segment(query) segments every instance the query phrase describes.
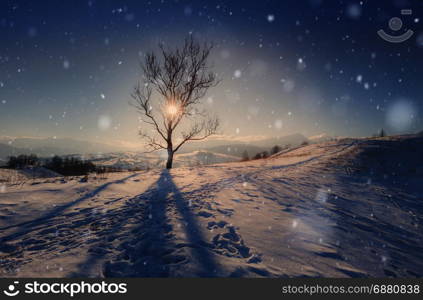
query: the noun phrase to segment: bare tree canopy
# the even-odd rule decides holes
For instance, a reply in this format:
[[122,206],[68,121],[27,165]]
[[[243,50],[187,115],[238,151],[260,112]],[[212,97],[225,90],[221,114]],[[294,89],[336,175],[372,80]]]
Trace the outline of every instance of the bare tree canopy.
[[168,156],[166,167],[171,169],[173,162],[173,156],[187,141],[202,140],[216,133],[219,126],[219,118],[210,116],[205,109],[200,108],[201,101],[210,87],[216,86],[218,82],[216,75],[211,71],[207,61],[213,46],[208,43],[201,44],[189,36],[181,48],[170,49],[160,44],[158,54],[151,52],[146,54],[141,66],[143,73],[142,81],[138,83],[131,95],[133,99],[132,104],[139,112],[141,121],[148,126],[149,130],[144,129],[140,131],[140,136],[145,140],[148,147],[151,151],[163,149],[167,150]]

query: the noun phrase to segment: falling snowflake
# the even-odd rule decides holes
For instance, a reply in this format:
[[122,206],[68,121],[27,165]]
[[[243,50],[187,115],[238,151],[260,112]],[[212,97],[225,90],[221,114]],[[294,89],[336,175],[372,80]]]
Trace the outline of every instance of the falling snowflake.
[[299,58],[297,64],[297,68],[300,72],[301,71],[305,70],[307,66],[303,58]]
[[35,27],[30,27],[28,30],[28,36],[32,38],[37,36],[38,31],[37,30]]
[[65,69],[69,69],[70,67],[70,62],[68,60],[64,60],[63,63],[63,68]]
[[351,4],[347,7],[346,12],[347,16],[352,19],[356,19],[360,18],[360,17],[362,13],[362,9],[360,5],[356,4]]
[[242,74],[241,70],[235,70],[234,72],[234,76],[235,78],[239,78],[243,75]]
[[417,111],[413,104],[410,101],[401,99],[389,107],[388,112],[387,110],[386,120],[389,126],[394,129],[398,131],[404,131],[410,128],[417,114]]
[[276,120],[274,124],[274,127],[277,129],[281,129],[283,127],[283,123],[282,120]]
[[184,12],[185,16],[189,16],[191,15],[193,11],[191,7],[190,6],[186,6],[184,9]]
[[289,93],[293,91],[295,87],[295,82],[291,80],[286,80],[283,84],[283,88],[285,92]]
[[273,14],[269,14],[268,16],[267,14],[267,21],[271,23],[272,22],[275,20],[275,16]]
[[110,117],[106,115],[101,115],[98,120],[98,128],[103,131],[104,131],[110,128],[112,122]]

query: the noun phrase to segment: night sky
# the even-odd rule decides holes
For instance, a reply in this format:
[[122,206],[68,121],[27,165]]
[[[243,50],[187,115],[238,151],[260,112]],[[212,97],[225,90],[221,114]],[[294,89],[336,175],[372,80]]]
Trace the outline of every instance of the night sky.
[[[261,136],[281,136],[296,133],[312,136],[323,133],[340,136],[369,136],[383,128],[390,134],[423,131],[423,1],[352,1],[319,0],[273,1],[64,1],[14,1],[1,0],[0,6],[0,136],[71,137],[86,140],[108,141],[128,145],[138,145],[137,131],[141,125],[133,108],[128,103],[132,89],[140,77],[139,61],[147,50],[155,50],[159,41],[171,46],[180,46],[186,36],[193,34],[197,39],[216,43],[211,61],[222,82],[210,91],[204,99],[204,105],[221,117],[222,125],[220,134],[246,140]],[[400,35],[410,28],[415,34],[403,43],[395,44],[384,41],[376,33],[380,28],[393,35]],[[389,28],[388,21],[393,17],[400,17],[404,27],[395,32]],[[413,9],[413,15],[401,15],[401,9]]]

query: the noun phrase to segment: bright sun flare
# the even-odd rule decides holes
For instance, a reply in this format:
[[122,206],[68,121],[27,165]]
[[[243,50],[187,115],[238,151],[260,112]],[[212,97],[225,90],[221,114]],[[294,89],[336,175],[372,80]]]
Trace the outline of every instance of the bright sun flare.
[[166,107],[166,111],[169,115],[173,115],[172,116],[177,114],[178,112],[179,111],[177,106],[173,104],[168,104]]

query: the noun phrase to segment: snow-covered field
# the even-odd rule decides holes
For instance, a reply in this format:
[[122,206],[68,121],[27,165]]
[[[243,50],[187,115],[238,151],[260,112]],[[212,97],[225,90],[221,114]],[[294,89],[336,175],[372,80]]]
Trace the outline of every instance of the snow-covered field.
[[109,174],[105,177],[91,177],[86,184],[78,178],[56,178],[29,180],[22,184],[0,183],[0,276],[37,276],[54,277],[75,276],[108,277],[208,276],[263,277],[305,276],[316,277],[386,276],[409,277],[423,276],[423,148],[423,138],[415,136],[375,139],[346,139],[301,147],[263,160],[177,168],[167,171],[158,169],[145,172]]

